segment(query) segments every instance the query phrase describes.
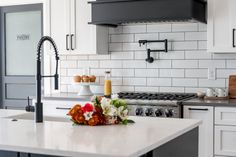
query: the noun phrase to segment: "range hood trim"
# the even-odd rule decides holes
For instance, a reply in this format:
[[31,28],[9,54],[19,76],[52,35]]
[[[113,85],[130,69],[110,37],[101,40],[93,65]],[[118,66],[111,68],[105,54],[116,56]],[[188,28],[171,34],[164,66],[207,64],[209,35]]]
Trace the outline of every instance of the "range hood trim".
[[[178,13],[176,16],[175,12],[179,12],[180,11],[178,10],[173,10],[174,13],[170,16],[166,16],[159,17],[154,15],[153,12],[156,12],[156,10],[152,10],[152,16],[147,13],[146,14],[148,15],[143,15],[145,12],[141,15],[144,17],[142,18],[137,17],[123,18],[125,16],[120,16],[115,14],[123,14],[118,12],[120,11],[115,11],[111,10],[110,15],[107,16],[106,12],[103,11],[105,10],[109,10],[110,5],[114,5],[111,7],[119,7],[118,4],[120,5],[129,4],[134,10],[131,14],[135,14],[136,11],[138,15],[137,8],[135,8],[135,5],[139,5],[136,3],[150,3],[151,4],[145,4],[148,6],[152,4],[151,3],[155,3],[156,6],[159,3],[173,3],[177,1],[175,0],[123,0],[96,0],[98,1],[88,2],[92,4],[92,20],[90,24],[100,25],[111,26],[115,27],[124,23],[140,23],[161,22],[174,22],[199,21],[203,23],[207,23],[206,18],[206,7],[207,3],[205,1],[199,0],[179,0],[183,2],[189,2],[186,4],[182,5],[178,5],[179,8],[186,8],[187,6],[187,11],[186,9],[180,13]],[[114,15],[112,18],[112,14],[113,14],[117,15],[116,16],[114,20]],[[117,9],[115,10],[119,10],[119,8]],[[106,16],[108,17],[104,17],[104,15]]]

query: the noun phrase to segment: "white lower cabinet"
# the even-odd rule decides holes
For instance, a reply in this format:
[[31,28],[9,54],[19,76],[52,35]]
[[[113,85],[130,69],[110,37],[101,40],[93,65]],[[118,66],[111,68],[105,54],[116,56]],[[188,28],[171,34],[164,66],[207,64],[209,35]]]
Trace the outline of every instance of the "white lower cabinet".
[[235,156],[236,156],[236,126],[215,126],[215,154],[218,155]]
[[215,110],[215,155],[228,156],[232,157],[236,157],[236,108],[232,107],[216,107]]
[[214,122],[213,117],[214,119],[214,108],[210,106],[184,106],[184,118],[194,119],[198,119],[202,120],[202,124],[199,127],[199,157],[212,157],[214,156],[213,149],[213,140]]
[[[43,112],[45,116],[49,116],[62,117],[66,117],[67,115],[67,114],[71,108],[77,104],[81,104],[82,105],[86,103],[86,101],[78,101],[74,100],[76,101],[69,100],[71,101],[63,100],[42,100],[43,104]],[[33,104],[35,104],[35,100],[33,100]]]

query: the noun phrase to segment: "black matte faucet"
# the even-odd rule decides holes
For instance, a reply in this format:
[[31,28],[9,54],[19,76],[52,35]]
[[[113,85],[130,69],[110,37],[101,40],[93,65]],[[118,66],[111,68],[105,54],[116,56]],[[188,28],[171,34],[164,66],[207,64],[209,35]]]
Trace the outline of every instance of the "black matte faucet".
[[[58,77],[59,79],[58,70],[58,63],[59,59],[58,52],[56,45],[54,41],[51,37],[47,36],[45,36],[41,38],[38,44],[37,51],[37,74],[36,78],[37,82],[37,91],[36,89],[37,95],[37,101],[35,105],[36,109],[36,123],[42,123],[43,121],[43,103],[41,101],[41,84],[42,78],[47,77],[54,77],[54,80],[55,90],[58,90],[59,84]],[[49,41],[52,45],[54,49],[55,53],[56,65],[56,70],[55,75],[46,76],[42,76],[41,71],[41,60],[42,46],[45,41]]]

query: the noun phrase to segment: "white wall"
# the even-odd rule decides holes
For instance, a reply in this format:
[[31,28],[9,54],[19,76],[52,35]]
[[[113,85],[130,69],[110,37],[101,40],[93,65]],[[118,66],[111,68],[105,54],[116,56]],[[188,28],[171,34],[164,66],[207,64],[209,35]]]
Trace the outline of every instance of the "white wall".
[[[207,29],[205,24],[199,23],[154,23],[148,24],[125,25],[110,29],[109,34],[110,42],[109,47],[110,51],[110,55],[95,55],[73,56],[61,56],[61,92],[75,92],[79,90],[72,85],[71,86],[73,74],[83,74],[83,68],[90,68],[90,73],[98,76],[98,81],[101,85],[93,88],[98,92],[102,92],[104,71],[107,69],[111,69],[114,88],[113,89],[114,92],[125,91],[149,91],[172,92],[195,92],[199,90],[205,90],[206,87],[227,87],[228,81],[228,75],[236,73],[236,55],[232,54],[228,54],[214,55],[206,52],[207,44]],[[169,39],[169,53],[152,53],[151,55],[157,59],[152,64],[145,62],[146,54],[146,46],[139,47],[138,40],[143,39],[151,40],[154,39]],[[216,80],[208,80],[208,68],[216,68]],[[153,43],[148,46],[153,49],[162,47],[159,43]]]

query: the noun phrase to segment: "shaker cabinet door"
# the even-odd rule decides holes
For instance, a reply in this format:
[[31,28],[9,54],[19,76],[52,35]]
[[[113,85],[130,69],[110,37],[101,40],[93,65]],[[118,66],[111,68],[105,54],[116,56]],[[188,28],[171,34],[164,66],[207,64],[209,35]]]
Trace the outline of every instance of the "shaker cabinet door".
[[218,53],[235,53],[236,51],[235,31],[236,27],[235,23],[236,21],[235,16],[236,18],[236,0],[223,0],[225,1],[219,0],[208,0],[208,50],[209,52]]
[[215,126],[215,153],[216,155],[229,156],[236,156],[236,127],[234,126]]
[[202,124],[199,127],[199,157],[213,157],[213,122],[213,107],[205,106],[184,106],[184,118],[197,119],[202,120]]
[[50,9],[50,15],[51,31],[51,35],[53,39],[54,39],[56,43],[60,54],[66,54],[69,52],[70,48],[70,7],[71,0],[51,0]]

